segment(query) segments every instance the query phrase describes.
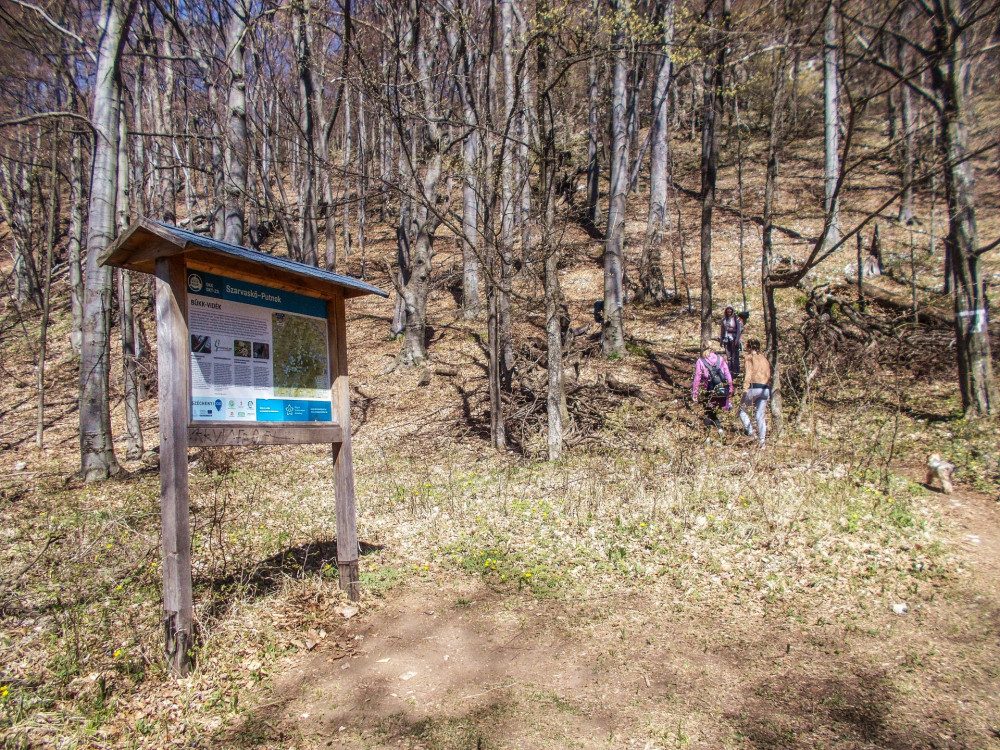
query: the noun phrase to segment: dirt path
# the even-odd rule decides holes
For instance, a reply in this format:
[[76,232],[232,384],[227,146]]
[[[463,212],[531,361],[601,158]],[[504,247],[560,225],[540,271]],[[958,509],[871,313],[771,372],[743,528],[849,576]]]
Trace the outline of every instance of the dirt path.
[[1000,748],[1000,511],[995,502],[974,493],[960,491],[937,500],[958,526],[962,563],[945,585],[914,597],[905,616],[883,614],[854,625],[791,622],[781,615],[720,620],[724,611],[660,601],[639,591],[624,591],[612,601],[536,600],[526,594],[500,595],[473,578],[422,581],[394,591],[384,606],[347,622],[342,631],[317,650],[275,683],[276,701],[254,712],[230,738],[232,747],[476,748],[671,747],[810,748]]

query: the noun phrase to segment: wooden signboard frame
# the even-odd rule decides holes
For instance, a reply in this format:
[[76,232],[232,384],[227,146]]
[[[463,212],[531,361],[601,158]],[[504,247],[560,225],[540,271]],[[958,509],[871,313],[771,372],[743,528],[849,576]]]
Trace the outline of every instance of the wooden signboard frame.
[[[99,259],[101,264],[155,274],[158,354],[159,421],[165,649],[173,671],[185,675],[191,668],[190,649],[194,642],[188,473],[188,447],[243,445],[331,444],[333,452],[339,584],[352,600],[359,597],[358,546],[351,437],[345,299],[367,293],[387,297],[386,292],[352,278],[219,241],[149,219],[140,219],[116,240]],[[330,382],[331,420],[322,422],[263,422],[191,421],[190,339],[187,316],[187,278],[189,271],[200,271],[325,300]]]

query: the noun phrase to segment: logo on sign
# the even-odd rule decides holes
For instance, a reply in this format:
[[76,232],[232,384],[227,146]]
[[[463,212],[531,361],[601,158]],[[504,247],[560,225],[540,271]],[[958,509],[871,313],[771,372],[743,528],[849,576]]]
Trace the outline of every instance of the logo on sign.
[[215,407],[216,411],[221,411],[223,403],[221,399],[216,399],[215,403]]
[[188,280],[189,289],[193,292],[197,293],[202,291],[203,287],[203,279],[197,274],[193,273],[189,275]]
[[292,416],[294,412],[294,408],[291,404],[287,404],[285,408],[286,415],[291,416]]

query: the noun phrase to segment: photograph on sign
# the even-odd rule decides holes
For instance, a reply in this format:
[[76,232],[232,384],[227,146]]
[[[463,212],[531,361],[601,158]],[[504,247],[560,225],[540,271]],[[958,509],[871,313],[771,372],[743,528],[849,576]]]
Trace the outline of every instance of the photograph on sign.
[[331,422],[332,417],[326,300],[203,272],[189,270],[187,274],[190,375],[192,421],[269,422]]

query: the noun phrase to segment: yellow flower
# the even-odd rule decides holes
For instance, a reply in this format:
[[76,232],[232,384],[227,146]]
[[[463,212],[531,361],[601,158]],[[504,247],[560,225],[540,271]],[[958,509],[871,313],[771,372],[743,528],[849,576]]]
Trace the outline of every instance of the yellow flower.
[[646,526],[647,525],[643,522],[640,523],[640,528],[645,528]]
[[115,587],[115,591],[119,591],[122,589],[123,585],[121,584],[120,584]]
[[527,572],[523,575],[525,575],[525,578],[529,578],[533,576],[532,575],[530,572]]
[[113,654],[113,658],[119,658],[121,654],[122,653],[120,649],[117,649]]

